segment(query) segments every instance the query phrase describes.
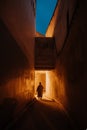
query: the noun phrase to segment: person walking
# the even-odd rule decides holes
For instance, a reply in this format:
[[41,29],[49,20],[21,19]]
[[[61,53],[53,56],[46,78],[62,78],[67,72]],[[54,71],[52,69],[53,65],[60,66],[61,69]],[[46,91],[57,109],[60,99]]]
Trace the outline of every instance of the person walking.
[[40,99],[42,99],[43,93],[43,86],[40,81],[39,84],[37,88],[37,97]]

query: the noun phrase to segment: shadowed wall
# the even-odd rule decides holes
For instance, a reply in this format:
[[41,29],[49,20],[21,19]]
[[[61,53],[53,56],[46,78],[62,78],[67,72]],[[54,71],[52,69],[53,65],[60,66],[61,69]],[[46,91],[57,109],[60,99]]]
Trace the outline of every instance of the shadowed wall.
[[[67,18],[67,7],[64,7],[66,10],[64,14],[63,13],[64,17],[62,15],[60,19],[61,23],[61,25],[59,28],[60,21],[56,26],[55,31],[56,43],[58,48],[57,49],[57,62],[55,72],[54,72],[56,76],[55,85],[55,87],[53,87],[57,90],[53,92],[55,93],[54,95],[55,99],[60,100],[67,110],[72,118],[76,123],[80,130],[81,129],[86,129],[87,127],[87,66],[86,54],[87,52],[87,36],[86,38],[87,32],[87,4],[86,0],[84,2],[80,1],[78,1],[77,5],[74,12],[73,17],[69,25],[69,28],[67,28],[67,24],[66,24],[68,19]],[[64,44],[66,45],[64,47],[63,45],[62,51],[58,51],[61,50],[61,45]],[[62,90],[62,88],[65,92],[64,96],[61,90]],[[71,9],[69,5],[70,10],[69,11],[69,16],[71,13]],[[64,34],[66,38],[64,39]],[[66,2],[65,1],[65,6],[66,6]],[[73,6],[72,11],[74,7],[75,6]],[[64,19],[63,21],[61,20]],[[65,19],[65,23],[64,21]],[[65,28],[64,26],[65,24]],[[62,31],[61,29],[62,27]]]
[[14,39],[5,25],[1,19],[0,21],[0,118],[0,129],[2,129],[6,126],[4,125],[16,115],[14,114],[17,114],[22,110],[26,103],[32,100],[34,96],[34,90],[33,86],[34,82],[34,72],[33,67],[32,65],[32,69],[31,69],[29,61],[24,53],[21,49],[20,47]]
[[[20,99],[24,100],[26,99],[31,100],[28,98],[32,98],[33,96],[33,86],[31,85],[31,81],[33,81],[34,74],[33,70],[30,70],[29,67],[29,62],[28,60],[22,51],[17,43],[9,32],[5,25],[1,20],[0,22],[0,101],[3,101],[5,97],[6,98],[8,97],[15,98],[19,99],[21,101]],[[31,94],[31,97],[29,97],[30,95],[28,94]]]

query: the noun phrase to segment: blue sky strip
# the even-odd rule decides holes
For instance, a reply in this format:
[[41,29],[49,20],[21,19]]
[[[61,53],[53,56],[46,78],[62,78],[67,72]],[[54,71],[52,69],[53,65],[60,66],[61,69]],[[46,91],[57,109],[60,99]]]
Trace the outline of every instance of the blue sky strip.
[[54,12],[57,2],[57,0],[36,0],[36,32],[38,32],[42,34],[43,35],[45,35],[47,29],[49,24]]

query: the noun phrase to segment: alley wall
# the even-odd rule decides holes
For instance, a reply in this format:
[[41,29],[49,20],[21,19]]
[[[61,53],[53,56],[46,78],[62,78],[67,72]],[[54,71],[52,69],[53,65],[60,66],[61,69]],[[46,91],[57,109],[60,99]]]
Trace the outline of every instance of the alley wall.
[[[55,73],[56,78],[55,82],[54,87],[56,91],[54,91],[54,97],[55,99],[60,101],[66,109],[68,112],[73,121],[74,121],[79,129],[86,129],[87,127],[87,66],[87,56],[86,58],[87,52],[87,8],[87,2],[86,0],[83,2],[78,0],[76,6],[72,6],[65,2],[64,1],[64,6],[62,10],[62,12],[64,8],[66,8],[62,15],[60,19],[58,18],[57,24],[56,26],[54,35],[56,40],[57,53],[56,68],[54,73]],[[68,1],[72,3],[74,1]],[[69,11],[68,13],[67,15],[67,11]],[[62,91],[63,89],[63,93]]]
[[13,100],[14,103],[14,99],[18,104],[22,104],[32,100],[34,96],[34,45],[35,25],[35,1],[30,0],[22,1],[15,0],[11,1],[5,0],[6,1],[2,0],[0,2],[0,104],[3,104],[4,101],[9,102],[10,102]]

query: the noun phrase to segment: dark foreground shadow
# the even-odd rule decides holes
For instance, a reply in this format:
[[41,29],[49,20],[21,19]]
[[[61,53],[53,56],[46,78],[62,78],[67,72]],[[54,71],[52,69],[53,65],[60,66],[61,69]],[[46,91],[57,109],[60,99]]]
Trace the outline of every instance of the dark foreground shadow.
[[15,110],[18,104],[18,101],[14,98],[13,98],[8,97],[4,99],[0,105],[0,130],[3,130],[6,125],[11,121]]

